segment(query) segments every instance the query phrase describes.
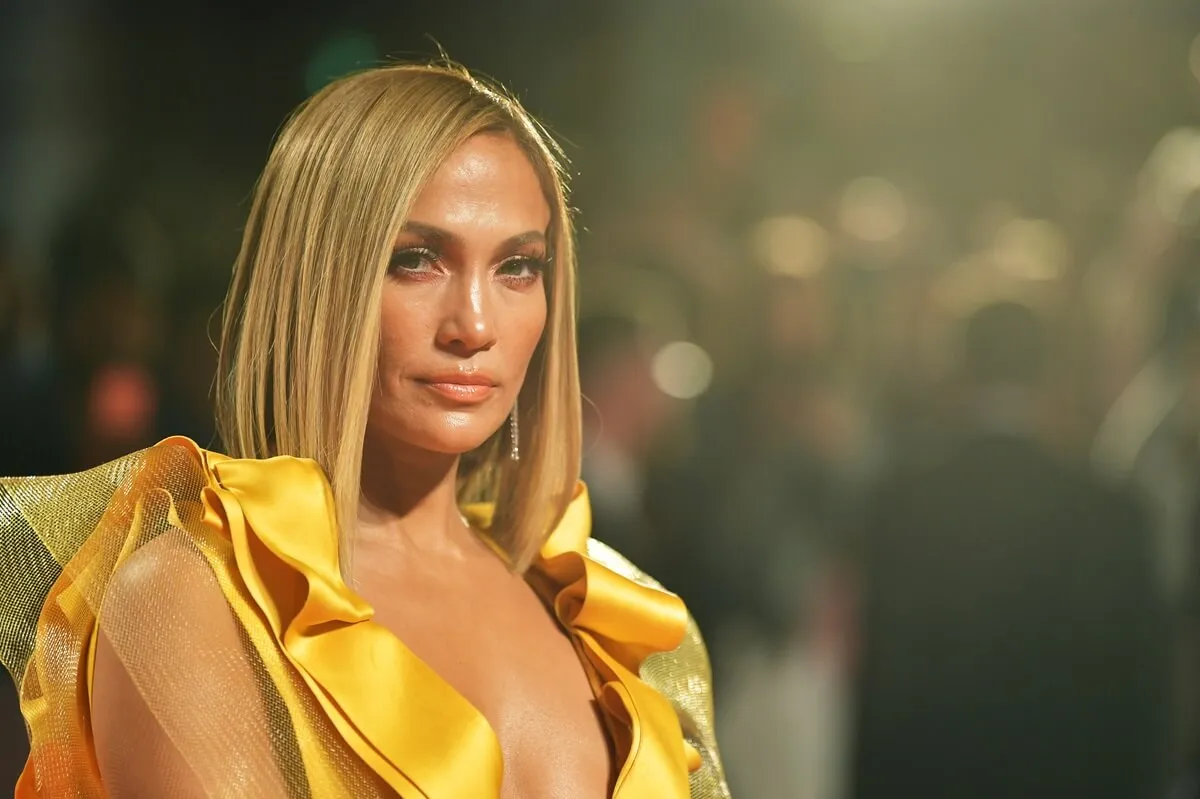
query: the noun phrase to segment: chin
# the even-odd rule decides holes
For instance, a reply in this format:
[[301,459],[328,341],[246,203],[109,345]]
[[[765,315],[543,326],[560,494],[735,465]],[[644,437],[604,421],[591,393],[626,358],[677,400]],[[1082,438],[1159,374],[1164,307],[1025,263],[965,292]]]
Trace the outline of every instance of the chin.
[[446,418],[431,420],[421,428],[420,434],[408,439],[414,444],[429,451],[452,455],[462,455],[472,451],[483,445],[503,423],[479,418],[471,414],[453,414]]
[[459,436],[447,436],[443,438],[434,438],[421,446],[421,448],[431,452],[447,455],[461,456],[473,451],[481,446],[488,440],[489,436],[468,438]]
[[368,423],[369,434],[380,437],[380,442],[389,441],[398,446],[448,455],[463,455],[480,447],[505,424],[508,414],[498,414],[490,409],[479,408],[467,410],[443,410],[419,412],[409,415],[376,413]]

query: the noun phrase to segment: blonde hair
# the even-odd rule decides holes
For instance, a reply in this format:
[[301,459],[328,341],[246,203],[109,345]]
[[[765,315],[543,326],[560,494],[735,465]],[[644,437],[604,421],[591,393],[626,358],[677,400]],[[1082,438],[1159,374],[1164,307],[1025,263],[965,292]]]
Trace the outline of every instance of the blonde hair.
[[523,148],[540,177],[551,209],[546,326],[518,400],[522,459],[514,463],[501,443],[504,427],[460,462],[459,502],[496,502],[490,534],[520,571],[531,563],[573,496],[580,462],[580,397],[575,345],[575,255],[561,151],[515,99],[453,65],[391,65],[355,74],[333,82],[299,107],[281,131],[258,182],[224,310],[216,394],[218,428],[229,455],[248,459],[284,455],[311,458],[324,467],[338,512],[343,570],[347,570],[359,499],[363,446],[378,355],[381,289],[393,243],[420,191],[446,157],[472,136],[488,132],[509,135]]

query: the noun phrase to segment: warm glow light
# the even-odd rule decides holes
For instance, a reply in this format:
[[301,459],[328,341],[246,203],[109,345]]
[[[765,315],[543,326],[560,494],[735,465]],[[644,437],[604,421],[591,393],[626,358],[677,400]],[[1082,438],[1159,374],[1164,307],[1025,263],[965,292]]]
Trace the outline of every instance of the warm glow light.
[[655,383],[664,394],[679,399],[690,399],[700,396],[709,388],[713,377],[713,364],[711,358],[706,351],[694,343],[685,341],[676,341],[663,346],[655,355],[652,362],[652,372]]
[[907,204],[901,192],[894,184],[880,177],[864,177],[852,181],[843,191],[839,212],[840,224],[847,233],[862,240],[872,242],[884,242],[896,238],[904,229],[908,220]]
[[1142,173],[1143,186],[1148,190],[1156,206],[1166,219],[1181,225],[1189,225],[1200,221],[1200,208],[1197,203],[1197,194],[1200,189],[1200,131],[1192,128],[1178,128],[1168,133],[1157,145],[1147,161]]
[[752,245],[756,256],[765,269],[774,274],[796,277],[807,277],[820,272],[827,265],[829,254],[829,236],[821,225],[814,220],[804,217],[781,216],[765,219],[757,225],[753,233]]
[[1070,246],[1066,235],[1050,221],[1033,219],[1013,219],[1003,224],[997,232],[994,243],[993,256],[998,268],[1013,277],[1029,280],[1052,280],[1061,277],[1067,267],[1071,255]]

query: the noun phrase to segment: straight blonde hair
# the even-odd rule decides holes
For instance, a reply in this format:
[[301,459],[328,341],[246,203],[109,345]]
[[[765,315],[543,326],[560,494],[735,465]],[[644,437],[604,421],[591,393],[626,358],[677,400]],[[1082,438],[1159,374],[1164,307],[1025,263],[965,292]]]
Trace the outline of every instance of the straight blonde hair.
[[581,466],[580,397],[575,338],[575,254],[561,150],[515,99],[454,65],[389,65],[338,79],[301,105],[282,128],[257,185],[224,309],[216,393],[218,429],[228,453],[237,458],[260,458],[288,455],[313,459],[326,471],[337,507],[343,573],[348,571],[359,498],[363,447],[379,348],[381,291],[393,243],[421,190],[444,160],[469,138],[483,132],[511,136],[524,150],[541,179],[551,211],[547,324],[519,396],[520,462],[513,462],[501,444],[504,427],[460,462],[459,503],[490,501],[496,504],[490,535],[520,571],[529,566],[573,497]]

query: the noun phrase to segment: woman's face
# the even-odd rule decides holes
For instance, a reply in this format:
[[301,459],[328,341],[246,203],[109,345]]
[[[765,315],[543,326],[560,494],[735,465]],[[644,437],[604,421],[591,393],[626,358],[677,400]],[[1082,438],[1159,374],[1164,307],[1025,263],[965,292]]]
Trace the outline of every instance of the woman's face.
[[369,416],[368,432],[425,451],[459,455],[478,447],[503,424],[514,404],[546,322],[547,304],[544,282],[551,212],[538,177],[526,155],[512,139],[502,134],[479,134],[468,140],[442,164],[418,197],[396,242],[381,297],[381,334],[377,381]]

